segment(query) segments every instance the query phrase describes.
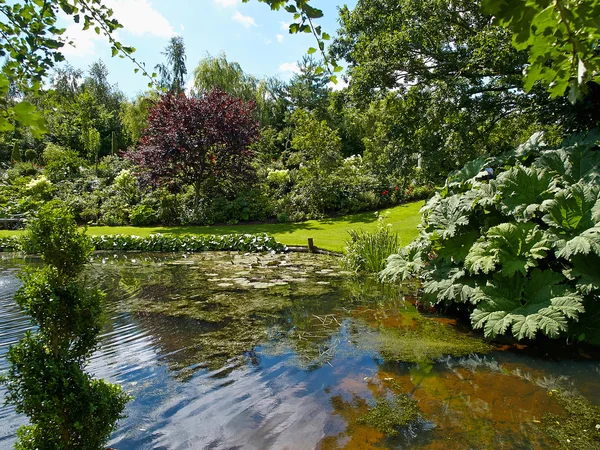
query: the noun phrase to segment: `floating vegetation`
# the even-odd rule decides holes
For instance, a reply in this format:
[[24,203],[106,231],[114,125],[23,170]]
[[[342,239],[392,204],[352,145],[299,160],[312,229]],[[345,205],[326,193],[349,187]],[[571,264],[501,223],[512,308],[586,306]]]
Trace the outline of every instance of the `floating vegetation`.
[[[421,316],[410,304],[401,314],[373,314],[372,310],[361,316],[365,319],[365,328],[356,328],[356,338],[359,346],[363,348],[374,348],[385,360],[412,363],[424,363],[436,361],[445,356],[460,357],[472,354],[486,354],[494,348],[481,338],[473,337],[460,332],[450,325]],[[393,319],[393,326],[389,326]]]
[[395,329],[382,329],[374,339],[377,349],[385,359],[414,363],[419,363],[435,361],[446,355],[457,357],[478,353],[488,353],[493,347],[480,339],[471,337],[460,333],[453,328],[444,324],[430,321],[420,318],[414,330],[406,331]]
[[367,425],[376,429],[387,436],[397,436],[401,429],[418,420],[420,416],[418,405],[416,400],[410,396],[405,394],[395,395],[392,399],[384,398],[376,399],[374,406],[370,408],[368,412],[357,420],[358,423]]
[[565,414],[560,415],[548,413],[544,415],[542,423],[544,431],[558,442],[560,448],[570,450],[596,450],[600,448],[600,407],[592,404],[584,398],[579,396],[570,396],[561,391],[553,390],[547,394],[552,397],[564,408]]

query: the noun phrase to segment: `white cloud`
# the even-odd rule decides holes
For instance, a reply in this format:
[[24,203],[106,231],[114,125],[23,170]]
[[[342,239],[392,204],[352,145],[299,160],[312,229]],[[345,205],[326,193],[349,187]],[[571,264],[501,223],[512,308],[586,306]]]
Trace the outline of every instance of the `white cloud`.
[[184,32],[185,28],[183,24],[180,24],[180,28],[182,32],[183,30]]
[[291,24],[284,21],[281,21],[280,23],[280,27],[282,31],[289,31],[289,27]]
[[252,26],[256,27],[257,25],[252,17],[243,15],[238,11],[236,11],[236,12],[232,17],[233,20],[239,23],[246,28],[250,28]]
[[94,30],[88,30],[84,31],[79,23],[67,26],[64,36],[67,41],[73,41],[73,45],[65,45],[60,51],[67,57],[83,57],[96,53],[96,42],[106,41],[105,37],[101,35],[97,35]]
[[268,39],[266,39],[265,42],[266,45],[270,45],[272,42],[272,40]]
[[149,35],[168,38],[176,34],[166,18],[152,7],[152,3],[148,0],[105,0],[104,4],[113,10],[114,16],[123,26],[123,31],[131,33],[137,36]]
[[330,82],[326,85],[334,91],[339,91],[347,87],[348,87],[348,82],[345,81],[339,77],[338,76],[337,84]]
[[280,34],[277,34],[277,40],[280,44],[281,43],[284,41],[284,36]]
[[[167,38],[176,34],[166,18],[153,8],[150,0],[104,0],[104,4],[113,10],[113,18],[117,19],[123,26],[120,33],[130,33],[136,36],[150,35],[160,37]],[[68,57],[81,57],[95,54],[97,50],[96,46],[97,42],[108,46],[108,39],[103,35],[97,35],[92,28],[83,32],[81,24],[72,24],[67,26],[64,37],[74,42],[74,46],[66,45],[61,51]],[[118,33],[113,32],[113,36],[117,41],[121,39]],[[127,37],[121,40],[127,46]]]
[[235,6],[236,4],[236,0],[213,0],[215,4],[225,7]]
[[294,63],[284,63],[280,64],[279,68],[279,72],[290,74],[295,73],[300,73],[300,70],[297,64],[298,63],[292,62]]

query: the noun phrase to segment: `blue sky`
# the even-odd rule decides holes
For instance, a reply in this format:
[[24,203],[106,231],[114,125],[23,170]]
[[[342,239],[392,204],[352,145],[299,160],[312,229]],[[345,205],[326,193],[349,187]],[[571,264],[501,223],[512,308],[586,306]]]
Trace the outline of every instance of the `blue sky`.
[[[289,35],[287,27],[293,19],[292,15],[284,11],[271,11],[267,5],[256,0],[244,3],[239,0],[103,0],[104,4],[113,9],[114,15],[125,28],[118,30],[118,40],[124,44],[136,48],[135,58],[145,63],[151,73],[155,65],[164,61],[161,52],[174,34],[183,36],[186,46],[188,77],[191,81],[193,70],[201,59],[208,53],[214,55],[225,52],[229,61],[238,61],[245,72],[259,77],[278,76],[283,79],[289,79],[297,62],[315,42],[313,36],[306,34]],[[80,25],[70,23],[65,20],[62,25],[67,27],[67,36],[75,42],[75,48],[67,47],[63,51],[69,63],[77,68],[86,69],[99,58],[105,62],[109,70],[111,83],[115,83],[130,98],[146,88],[147,80],[139,74],[134,74],[134,66],[128,59],[112,58],[107,40],[91,31],[82,32]],[[353,8],[358,0],[313,0],[311,4],[323,10],[326,16],[318,21],[324,30],[333,36],[338,28],[337,17],[337,6],[345,4]]]

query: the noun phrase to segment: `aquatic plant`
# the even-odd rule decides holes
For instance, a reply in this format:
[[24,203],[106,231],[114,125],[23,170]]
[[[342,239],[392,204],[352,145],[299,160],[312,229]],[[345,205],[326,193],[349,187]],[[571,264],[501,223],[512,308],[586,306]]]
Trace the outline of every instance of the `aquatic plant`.
[[[179,236],[167,234],[154,234],[146,237],[119,234],[111,235],[89,236],[91,241],[96,250],[115,251],[171,252],[234,251],[259,252],[266,252],[270,251],[281,252],[285,251],[286,247],[278,242],[272,237],[265,234],[192,235],[185,235]],[[20,251],[22,247],[22,238],[18,236],[0,237],[0,251]]]
[[20,251],[22,247],[22,240],[20,236],[6,236],[4,237],[0,237],[0,251]]
[[539,133],[512,152],[493,158],[478,158],[448,177],[445,185],[422,209],[423,216],[419,237],[399,253],[390,257],[381,277],[393,281],[417,276],[422,279],[425,299],[436,304],[465,304],[469,310],[472,326],[491,337],[509,332],[518,339],[535,338],[539,333],[552,338],[567,337],[600,345],[600,278],[596,269],[600,264],[600,132],[569,137],[556,149],[547,149]]
[[392,399],[384,398],[377,398],[374,406],[370,407],[368,413],[358,418],[357,423],[364,424],[370,426],[376,429],[387,436],[397,436],[402,428],[407,426],[418,419],[420,415],[417,402],[414,398],[405,394],[395,395]]
[[285,247],[266,234],[259,235],[245,234],[213,235],[188,235],[178,236],[166,234],[155,234],[145,237],[117,234],[119,235],[104,235],[90,237],[97,250],[116,250],[172,252],[176,251],[193,252],[234,250],[251,252],[284,251]]
[[93,249],[90,239],[79,231],[70,211],[58,201],[52,201],[41,207],[38,217],[29,222],[22,244],[25,251],[39,253],[46,264],[44,268],[27,270],[20,276],[24,283],[14,300],[30,318],[37,331],[27,332],[20,342],[10,348],[7,358],[10,364],[8,372],[1,380],[8,388],[7,402],[14,404],[17,412],[28,416],[30,424],[18,429],[19,440],[16,449],[102,449],[114,429],[129,398],[119,386],[92,378],[84,369],[97,345],[104,318],[102,307],[104,295],[100,290],[87,288],[80,280],[80,275]]
[[349,230],[350,239],[346,241],[345,256],[344,261],[346,267],[357,272],[364,272],[376,274],[385,268],[387,258],[392,254],[398,251],[398,237],[397,233],[393,233],[390,228],[384,224],[380,217],[378,226],[375,231],[363,231]]
[[600,406],[593,405],[583,397],[566,395],[564,392],[554,390],[549,392],[565,410],[565,415],[546,414],[543,419],[543,429],[548,435],[557,440],[561,448],[569,450],[592,450],[600,448]]

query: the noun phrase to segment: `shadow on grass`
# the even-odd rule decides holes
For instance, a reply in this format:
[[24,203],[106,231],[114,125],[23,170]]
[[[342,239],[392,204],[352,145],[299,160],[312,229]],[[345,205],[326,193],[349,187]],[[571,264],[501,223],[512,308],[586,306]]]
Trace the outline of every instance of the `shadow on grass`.
[[144,227],[144,229],[154,233],[167,233],[175,235],[194,234],[212,234],[216,235],[233,234],[250,234],[269,233],[267,234],[279,233],[283,234],[290,233],[290,234],[300,230],[317,230],[320,228],[313,222],[306,222],[302,223],[290,223],[262,224],[246,224],[242,223],[238,225],[197,226],[183,226],[161,227],[152,228]]
[[366,224],[375,222],[379,216],[374,212],[368,212],[366,213],[362,213],[345,216],[336,217],[319,220],[319,223],[329,225],[333,225],[340,222],[347,223],[361,223]]

